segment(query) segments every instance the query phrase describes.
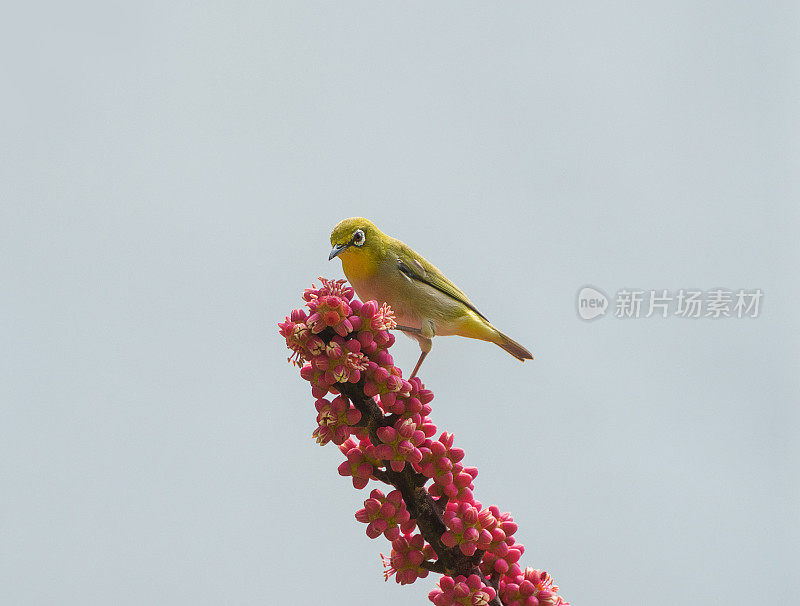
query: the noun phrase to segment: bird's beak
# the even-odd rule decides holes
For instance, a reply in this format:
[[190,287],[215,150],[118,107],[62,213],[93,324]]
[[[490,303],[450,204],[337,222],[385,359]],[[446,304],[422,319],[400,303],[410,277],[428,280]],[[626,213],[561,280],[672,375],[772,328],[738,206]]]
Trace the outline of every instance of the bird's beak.
[[337,244],[336,246],[335,244],[329,255],[329,261],[340,254],[342,251],[346,249],[348,245],[346,244]]

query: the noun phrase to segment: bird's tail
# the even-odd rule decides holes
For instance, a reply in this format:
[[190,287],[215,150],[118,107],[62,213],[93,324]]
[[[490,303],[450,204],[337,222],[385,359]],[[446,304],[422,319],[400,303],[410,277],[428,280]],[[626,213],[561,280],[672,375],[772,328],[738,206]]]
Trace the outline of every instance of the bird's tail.
[[496,336],[492,341],[519,360],[523,362],[527,359],[533,359],[533,356],[530,351],[506,335],[496,330]]

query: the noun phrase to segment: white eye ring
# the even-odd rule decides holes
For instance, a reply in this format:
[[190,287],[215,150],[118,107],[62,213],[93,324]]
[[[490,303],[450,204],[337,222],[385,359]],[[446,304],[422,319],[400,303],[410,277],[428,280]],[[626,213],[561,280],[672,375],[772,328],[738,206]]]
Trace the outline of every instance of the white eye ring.
[[352,240],[354,245],[359,246],[359,247],[363,245],[365,241],[365,234],[361,229],[357,229],[354,233]]

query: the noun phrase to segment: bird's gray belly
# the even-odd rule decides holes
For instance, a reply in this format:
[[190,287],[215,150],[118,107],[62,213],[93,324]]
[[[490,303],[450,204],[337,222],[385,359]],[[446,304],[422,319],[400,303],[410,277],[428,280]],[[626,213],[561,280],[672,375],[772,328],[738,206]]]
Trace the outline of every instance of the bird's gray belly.
[[[422,328],[424,322],[428,321],[432,323],[436,334],[442,335],[453,334],[453,318],[459,316],[462,311],[458,302],[426,284],[414,281],[404,284],[400,288],[388,286],[381,287],[372,281],[350,281],[361,301],[376,300],[379,304],[388,303],[394,313],[397,323],[402,326],[417,328]],[[402,280],[408,280],[403,275]]]

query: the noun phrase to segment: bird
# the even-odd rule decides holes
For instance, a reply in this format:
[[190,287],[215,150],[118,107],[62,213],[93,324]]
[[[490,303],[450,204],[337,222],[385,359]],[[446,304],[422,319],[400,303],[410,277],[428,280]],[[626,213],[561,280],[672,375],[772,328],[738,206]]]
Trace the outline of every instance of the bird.
[[432,340],[435,336],[456,335],[494,343],[522,362],[533,357],[530,351],[500,331],[474,306],[465,293],[454,284],[435,266],[403,242],[384,233],[369,220],[362,217],[351,217],[340,221],[333,229],[330,239],[332,247],[328,259],[340,258],[345,275],[359,297],[364,301],[375,300],[380,304],[387,303],[394,313],[398,329],[419,342],[421,353],[410,379],[415,377],[423,361],[432,348]]

